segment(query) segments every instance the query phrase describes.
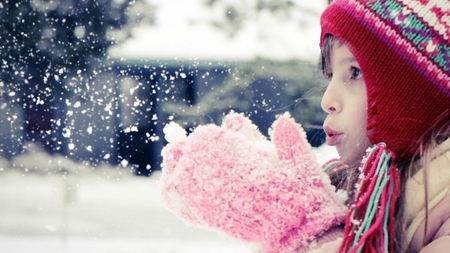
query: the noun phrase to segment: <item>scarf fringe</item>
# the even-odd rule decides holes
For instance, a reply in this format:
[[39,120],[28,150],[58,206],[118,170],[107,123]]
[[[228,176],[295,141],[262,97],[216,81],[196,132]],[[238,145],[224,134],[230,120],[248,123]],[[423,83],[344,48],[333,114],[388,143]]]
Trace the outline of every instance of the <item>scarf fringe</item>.
[[394,165],[394,157],[393,153],[389,151],[384,143],[380,143],[373,146],[367,153],[360,165],[360,176],[356,185],[356,197],[354,202],[350,207],[345,223],[344,238],[339,252],[353,252],[357,253],[382,252],[394,252],[394,224],[395,204],[398,193],[399,178],[397,169]]

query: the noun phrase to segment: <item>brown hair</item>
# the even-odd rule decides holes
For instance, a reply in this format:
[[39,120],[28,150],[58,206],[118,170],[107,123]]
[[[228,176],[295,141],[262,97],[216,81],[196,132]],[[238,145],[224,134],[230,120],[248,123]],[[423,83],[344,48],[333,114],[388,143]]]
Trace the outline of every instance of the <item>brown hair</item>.
[[[424,173],[423,177],[425,182],[424,187],[426,208],[425,227],[424,233],[427,233],[428,212],[427,173],[429,165],[432,159],[431,154],[437,146],[450,137],[450,110],[446,110],[436,122],[448,121],[442,127],[436,128],[433,123],[429,125],[431,130],[424,134],[417,144],[418,148],[414,157],[407,162],[397,163],[396,166],[398,168],[400,176],[399,195],[397,195],[394,231],[395,252],[405,252],[408,246],[405,241],[406,231],[406,222],[404,217],[406,182],[417,173]],[[347,190],[349,197],[347,204],[350,205],[354,202],[355,188],[355,184],[358,178],[359,171],[357,166],[349,167],[350,166],[341,167],[337,170],[332,170],[328,172],[332,183],[339,189]],[[331,34],[325,36],[321,53],[321,58],[319,66],[321,71],[325,78],[330,78],[331,54],[333,43],[343,43]]]
[[331,60],[331,56],[332,46],[336,43],[342,43],[342,42],[332,35],[328,34],[325,37],[323,45],[321,52],[321,58],[319,63],[319,67],[323,76],[327,79],[329,79]]
[[[424,239],[425,241],[428,225],[428,177],[429,165],[434,158],[432,154],[441,143],[450,138],[450,110],[445,110],[435,122],[430,122],[430,127],[432,130],[422,136],[418,143],[418,147],[415,157],[419,157],[420,161],[416,163],[411,162],[408,167],[405,168],[403,173],[405,178],[402,186],[406,186],[406,181],[417,173],[423,173],[424,183],[423,188],[424,192],[425,212],[425,220]],[[405,201],[403,196],[402,203],[399,203],[400,207],[404,207]],[[446,122],[440,127],[436,127],[438,122]],[[401,238],[396,236],[397,242],[402,242]],[[423,240],[422,247],[427,243]],[[403,245],[403,251],[407,246],[409,245]],[[402,172],[401,167],[397,168]],[[403,232],[406,228],[406,225],[403,229]],[[406,190],[402,189],[403,193]],[[450,165],[450,160],[448,162]]]

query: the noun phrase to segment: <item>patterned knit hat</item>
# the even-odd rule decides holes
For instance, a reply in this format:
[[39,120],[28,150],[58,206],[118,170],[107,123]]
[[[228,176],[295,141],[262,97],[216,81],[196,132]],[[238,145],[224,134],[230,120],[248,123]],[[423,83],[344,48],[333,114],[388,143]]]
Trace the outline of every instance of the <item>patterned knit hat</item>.
[[356,59],[362,71],[367,90],[368,112],[367,134],[373,144],[382,142],[386,143],[388,149],[394,153],[397,161],[404,161],[412,158],[415,154],[419,141],[423,135],[441,126],[450,119],[450,1],[446,0],[335,0],[323,13],[321,19],[322,32],[321,39],[321,48],[326,35],[330,34],[345,42]]

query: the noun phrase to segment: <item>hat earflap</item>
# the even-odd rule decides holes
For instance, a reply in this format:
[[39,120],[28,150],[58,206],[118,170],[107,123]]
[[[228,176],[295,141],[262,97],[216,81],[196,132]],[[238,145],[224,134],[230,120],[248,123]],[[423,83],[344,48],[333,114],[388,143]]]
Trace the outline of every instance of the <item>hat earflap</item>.
[[345,223],[344,239],[339,252],[394,252],[394,223],[395,205],[397,197],[399,185],[399,177],[397,168],[394,165],[394,156],[392,152],[387,149],[385,143],[380,143],[371,147],[366,154],[361,163],[359,168],[361,173],[356,185],[356,197],[354,202],[350,208]]

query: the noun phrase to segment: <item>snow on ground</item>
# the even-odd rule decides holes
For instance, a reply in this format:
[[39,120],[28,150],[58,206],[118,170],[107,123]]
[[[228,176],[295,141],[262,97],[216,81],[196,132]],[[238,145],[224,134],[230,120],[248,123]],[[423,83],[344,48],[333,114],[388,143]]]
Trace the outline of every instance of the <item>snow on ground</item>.
[[[247,253],[251,252],[251,245],[219,235],[215,232],[189,227],[166,210],[155,183],[159,178],[160,172],[154,172],[149,178],[133,176],[126,168],[118,169],[105,166],[91,169],[85,165],[74,163],[61,157],[47,155],[31,146],[28,151],[10,163],[0,159],[0,252],[17,253],[29,252],[38,253],[66,252],[99,253],[143,252],[152,253],[203,253],[220,252]],[[323,148],[316,150],[319,159],[325,159],[335,155],[333,150]]]

